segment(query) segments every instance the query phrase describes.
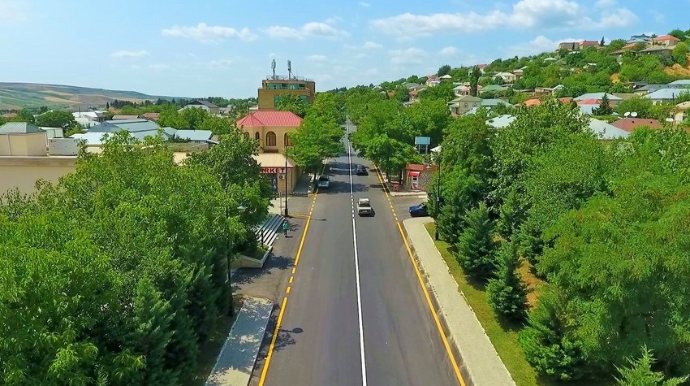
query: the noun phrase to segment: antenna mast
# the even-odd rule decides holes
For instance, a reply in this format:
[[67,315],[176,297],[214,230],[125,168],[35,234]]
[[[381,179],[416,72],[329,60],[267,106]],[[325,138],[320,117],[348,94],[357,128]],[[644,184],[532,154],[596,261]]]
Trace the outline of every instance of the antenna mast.
[[289,81],[292,77],[292,74],[291,61],[288,59],[287,63],[288,67],[288,79]]
[[276,65],[276,63],[275,59],[273,59],[271,65],[273,75],[272,79],[276,79],[275,71]]

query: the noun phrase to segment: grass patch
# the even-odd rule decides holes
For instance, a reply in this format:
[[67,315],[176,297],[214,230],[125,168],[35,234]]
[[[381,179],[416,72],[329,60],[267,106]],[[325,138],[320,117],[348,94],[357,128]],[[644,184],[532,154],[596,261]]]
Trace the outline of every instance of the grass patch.
[[[468,303],[473,310],[512,377],[518,386],[545,386],[553,384],[541,380],[535,371],[527,361],[524,353],[518,343],[518,333],[519,329],[515,326],[508,326],[499,321],[488,303],[487,296],[482,285],[470,282],[455,258],[451,246],[443,241],[436,241],[436,246],[448,266],[451,273],[458,284]],[[426,226],[428,232],[433,237],[435,230],[435,224],[429,222]]]
[[[445,242],[446,241],[435,241],[436,246],[465,297],[469,305],[473,310],[501,359],[510,373],[517,386],[551,386],[566,385],[571,386],[612,385],[611,381],[597,381],[593,384],[591,380],[564,383],[560,383],[540,377],[534,368],[527,362],[526,357],[518,342],[518,336],[521,326],[498,318],[490,307],[484,285],[473,281],[464,274],[463,270],[455,258],[454,247]],[[530,274],[522,278],[531,290],[544,282],[532,274],[528,263],[524,262],[519,269],[521,274],[526,271]],[[433,239],[435,232],[435,223],[429,223],[425,225],[429,234]]]
[[195,373],[190,378],[187,384],[191,386],[203,386],[214,366],[221,349],[227,338],[230,330],[242,306],[240,297],[234,297],[233,299],[235,314],[232,318],[224,315],[216,319],[215,327],[211,332],[208,340],[199,347],[199,354],[197,358],[197,367]]

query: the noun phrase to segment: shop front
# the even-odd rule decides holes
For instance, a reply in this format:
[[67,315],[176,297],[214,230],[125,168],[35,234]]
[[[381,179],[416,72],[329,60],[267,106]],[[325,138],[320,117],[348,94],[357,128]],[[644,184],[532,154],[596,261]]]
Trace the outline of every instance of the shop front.
[[262,153],[255,157],[257,161],[261,166],[261,174],[265,175],[269,180],[274,191],[275,197],[284,196],[287,188],[287,194],[292,194],[298,180],[299,170],[291,159],[287,158],[287,167],[285,166],[286,162],[285,156],[281,154]]

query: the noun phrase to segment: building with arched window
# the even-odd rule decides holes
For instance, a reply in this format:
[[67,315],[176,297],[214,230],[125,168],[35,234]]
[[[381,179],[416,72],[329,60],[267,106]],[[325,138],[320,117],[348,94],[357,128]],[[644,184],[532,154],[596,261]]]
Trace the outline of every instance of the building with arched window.
[[291,146],[288,133],[296,132],[303,119],[291,112],[287,111],[274,111],[258,110],[251,113],[236,122],[237,126],[245,133],[259,141],[260,152],[271,153],[285,153],[285,145]]

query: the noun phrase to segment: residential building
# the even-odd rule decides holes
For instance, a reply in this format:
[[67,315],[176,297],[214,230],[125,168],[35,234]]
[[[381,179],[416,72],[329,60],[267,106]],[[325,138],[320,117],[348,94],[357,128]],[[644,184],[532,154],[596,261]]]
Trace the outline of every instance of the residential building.
[[600,140],[604,141],[608,141],[618,139],[626,138],[630,135],[629,131],[624,130],[606,122],[594,118],[590,118],[589,123],[589,128]]
[[688,110],[690,110],[690,101],[685,101],[687,102],[682,102],[676,105],[673,112],[674,116],[673,115],[674,123],[676,124],[690,118],[690,113],[688,113]]
[[669,88],[690,88],[690,79],[683,79],[681,80],[677,80],[670,83],[668,85]]
[[259,142],[259,146],[262,152],[269,153],[284,153],[286,145],[291,146],[288,135],[290,133],[296,132],[302,121],[300,117],[293,113],[288,111],[281,111],[259,110],[250,113],[236,122],[237,127],[241,129],[247,137],[253,138]]
[[11,119],[15,118],[19,115],[16,113],[6,113],[1,115],[2,118]]
[[537,98],[532,98],[523,102],[522,105],[525,107],[530,107],[537,106],[541,105],[541,100]]
[[655,45],[660,45],[668,47],[673,47],[678,43],[680,42],[680,39],[670,35],[663,35],[652,39],[652,43]]
[[199,108],[204,110],[208,112],[213,115],[219,115],[219,107],[212,103],[208,101],[202,100],[194,100],[179,110],[181,112],[186,109],[193,108]]
[[662,58],[668,58],[672,56],[673,51],[674,47],[665,45],[658,45],[654,44],[656,45],[651,45],[637,52],[638,55],[654,55],[658,56]]
[[[453,90],[456,96],[459,96],[470,95],[471,91],[471,87],[467,84],[463,84],[463,85],[456,86]],[[477,89],[479,94],[485,90],[481,85],[477,85]]]
[[669,88],[669,86],[664,84],[647,84],[635,89],[634,92],[637,95],[645,95],[660,90],[660,89]]
[[444,75],[439,78],[441,81],[451,81],[453,77],[448,74]]
[[627,43],[632,44],[643,43],[647,43],[651,42],[652,38],[652,37],[645,34],[640,34],[642,35],[635,35],[631,36],[631,38],[627,40]]
[[515,121],[516,117],[511,115],[506,114],[493,118],[492,118],[486,121],[486,124],[496,129],[499,129],[504,128],[508,126],[514,121]]
[[286,76],[276,75],[271,75],[262,80],[262,86],[258,91],[258,110],[275,110],[277,103],[282,96],[291,95],[297,96],[304,101],[308,103],[313,103],[316,92],[315,83],[313,80],[290,75]]
[[493,76],[496,77],[500,77],[503,81],[505,83],[513,83],[516,81],[517,77],[515,74],[507,72],[498,72],[498,73]]
[[72,114],[74,117],[76,122],[86,129],[97,124],[106,121],[105,111],[88,111],[86,112],[73,112]]
[[559,45],[558,49],[561,50],[570,51],[574,51],[579,50],[579,42],[561,42]]
[[515,74],[516,79],[518,79],[522,78],[524,74],[524,70],[522,69],[517,69],[513,71],[514,76]]
[[590,41],[584,40],[579,43],[579,49],[584,49],[590,47],[599,47],[600,43],[599,41]]
[[425,83],[427,87],[434,87],[441,83],[441,81],[439,77],[435,76],[428,76],[427,79],[426,83]]
[[482,99],[477,97],[467,95],[463,95],[455,99],[448,103],[450,110],[452,115],[458,116],[463,115],[472,109],[481,106]]
[[490,108],[496,107],[500,105],[503,105],[508,107],[513,108],[514,106],[507,102],[501,99],[482,99],[481,103],[481,107]]
[[139,116],[137,115],[114,115],[112,118],[112,120],[134,120],[139,119]]
[[623,99],[619,97],[612,94],[600,92],[598,93],[587,93],[573,99],[577,102],[588,100],[594,100],[601,101],[605,94],[609,102],[611,107],[615,108],[621,103]]
[[0,156],[29,156],[46,155],[47,133],[31,123],[23,122],[8,122],[0,127]]
[[654,104],[659,104],[667,102],[671,103],[675,101],[681,94],[685,94],[690,93],[690,90],[681,89],[675,88],[674,89],[668,88],[664,88],[666,89],[661,89],[649,94],[643,96],[643,98],[651,99]]
[[[60,177],[72,172],[76,169],[76,158],[77,148],[76,143],[72,143],[72,149],[67,156],[50,156],[54,148],[52,141],[66,141],[62,139],[51,139],[51,146],[46,146],[46,132],[32,124],[24,122],[11,122],[0,126],[0,195],[11,189],[18,189],[21,193],[28,194],[34,192],[37,180],[43,180],[56,183]],[[54,153],[63,154],[59,151]]]
[[145,113],[143,114],[139,117],[138,118],[144,119],[156,122],[160,119],[160,113],[155,113],[149,112],[151,113]]
[[481,88],[481,92],[501,92],[505,91],[509,88],[504,86],[498,85],[487,85],[483,87],[482,86],[478,86]]
[[416,191],[428,191],[433,177],[437,171],[438,166],[434,164],[429,165],[419,164],[408,164],[405,169],[405,173],[403,175],[403,185],[407,190]]
[[641,127],[648,127],[652,129],[660,129],[664,127],[659,121],[654,119],[634,118],[624,118],[611,123],[611,125],[631,133],[635,129]]
[[45,127],[40,127],[40,129],[46,133],[46,148],[49,144],[49,140],[55,138],[64,138],[64,132],[63,128]]

